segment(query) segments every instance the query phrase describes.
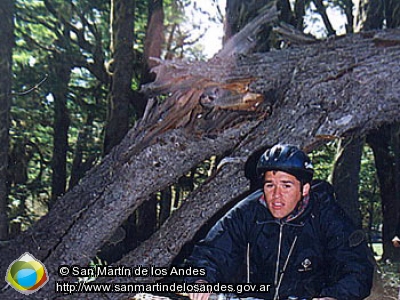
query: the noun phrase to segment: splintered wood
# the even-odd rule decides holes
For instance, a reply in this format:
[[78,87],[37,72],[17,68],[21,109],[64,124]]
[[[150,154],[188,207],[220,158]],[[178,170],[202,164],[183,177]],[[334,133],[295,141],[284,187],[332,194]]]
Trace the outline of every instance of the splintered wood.
[[[197,72],[193,72],[193,62],[190,68],[182,61],[164,61],[158,60],[159,65],[152,70],[156,73],[156,80],[143,88],[143,92],[153,96],[156,101],[150,101],[140,125],[144,128],[149,128],[144,139],[148,143],[152,143],[155,137],[164,132],[172,129],[183,128],[199,136],[215,134],[219,131],[238,126],[244,122],[265,118],[270,113],[263,94],[250,91],[249,87],[254,78],[238,78],[234,80],[222,81],[216,81],[201,70],[207,69],[208,62],[195,62]],[[199,73],[204,73],[202,77]]]

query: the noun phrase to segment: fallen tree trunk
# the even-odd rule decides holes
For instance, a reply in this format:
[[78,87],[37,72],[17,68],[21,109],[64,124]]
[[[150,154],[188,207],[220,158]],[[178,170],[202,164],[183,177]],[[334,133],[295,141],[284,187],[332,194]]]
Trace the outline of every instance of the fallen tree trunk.
[[[56,268],[62,264],[86,265],[96,252],[127,216],[153,193],[164,188],[201,161],[211,156],[230,152],[235,164],[227,164],[207,183],[202,186],[164,225],[161,230],[122,260],[120,264],[168,266],[186,242],[192,239],[197,229],[222,207],[248,190],[248,183],[243,172],[244,163],[251,154],[263,147],[280,142],[296,143],[310,150],[329,139],[353,135],[362,135],[382,124],[399,120],[400,105],[400,45],[397,41],[399,31],[392,31],[389,39],[384,35],[377,36],[373,33],[351,36],[310,45],[255,55],[223,58],[217,57],[208,62],[191,64],[176,62],[167,62],[160,65],[156,82],[148,86],[148,91],[172,92],[172,96],[165,102],[152,108],[143,122],[130,132],[121,145],[117,148],[74,189],[58,200],[53,210],[30,230],[24,233],[9,245],[1,248],[0,257],[3,262],[1,272],[5,273],[8,264],[22,253],[28,251],[44,262],[50,272],[50,283],[31,296],[51,299],[58,297],[54,293],[54,282],[59,279]],[[5,299],[18,299],[19,295],[10,289],[3,292]],[[128,297],[122,294],[103,295],[114,299]],[[99,298],[99,295],[86,294],[84,298]],[[115,277],[114,281],[128,280]],[[139,280],[154,280],[154,277]]]
[[[249,189],[249,182],[244,173],[245,163],[251,154],[267,145],[273,145],[278,142],[289,142],[301,145],[310,150],[333,138],[339,138],[351,135],[361,136],[383,123],[392,122],[398,119],[400,108],[400,94],[392,99],[392,94],[400,92],[390,88],[385,91],[380,89],[364,88],[360,83],[358,87],[348,84],[349,78],[342,78],[334,82],[329,82],[333,89],[326,88],[326,94],[321,94],[320,105],[328,105],[325,99],[329,99],[329,92],[334,91],[336,95],[351,95],[353,99],[343,100],[343,104],[338,108],[333,106],[331,110],[309,109],[308,99],[315,91],[294,97],[288,91],[283,100],[284,105],[276,105],[272,115],[251,132],[247,139],[240,144],[231,155],[231,162],[223,166],[214,178],[190,196],[182,207],[168,219],[161,229],[148,240],[121,260],[115,265],[142,266],[154,265],[162,267],[168,267],[184,245],[193,238],[197,231],[201,227],[223,207],[228,204],[241,198]],[[153,282],[161,278],[117,278],[110,280],[100,279],[100,282]],[[102,295],[106,299],[126,299],[126,295],[121,294],[115,295]],[[371,75],[368,80],[373,83],[378,78]],[[391,100],[384,100],[386,93],[389,93]],[[364,104],[363,97],[367,97],[370,101]],[[362,78],[351,75],[352,80]],[[394,80],[399,83],[400,76]],[[394,58],[393,63],[400,60]],[[365,90],[362,94],[358,89]],[[386,69],[387,65],[381,68]]]

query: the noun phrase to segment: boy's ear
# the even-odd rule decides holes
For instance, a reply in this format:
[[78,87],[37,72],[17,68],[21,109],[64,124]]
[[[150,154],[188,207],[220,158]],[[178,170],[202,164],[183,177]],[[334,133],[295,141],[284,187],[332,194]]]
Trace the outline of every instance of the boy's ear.
[[309,195],[311,187],[310,183],[307,183],[303,185],[303,189],[302,194],[304,198],[306,196]]

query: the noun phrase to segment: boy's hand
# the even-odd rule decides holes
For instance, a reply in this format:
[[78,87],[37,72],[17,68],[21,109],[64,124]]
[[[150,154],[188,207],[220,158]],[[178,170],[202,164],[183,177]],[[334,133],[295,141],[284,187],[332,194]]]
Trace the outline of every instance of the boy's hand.
[[[208,300],[208,299],[211,294],[212,293],[189,293],[188,296],[191,300]],[[207,281],[203,280],[198,280],[194,283],[207,283]]]
[[397,236],[395,236],[392,240],[393,245],[394,247],[399,248],[400,246],[400,238]]
[[191,300],[208,300],[208,299],[211,294],[209,293],[189,293],[188,296]]

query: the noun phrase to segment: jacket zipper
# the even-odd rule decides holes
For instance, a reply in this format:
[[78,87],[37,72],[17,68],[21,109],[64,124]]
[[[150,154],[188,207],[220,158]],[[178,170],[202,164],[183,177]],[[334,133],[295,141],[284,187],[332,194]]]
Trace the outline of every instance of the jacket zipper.
[[278,251],[276,265],[275,274],[275,278],[274,282],[275,288],[278,284],[279,276],[279,267],[280,263],[281,247],[282,240],[283,228],[283,224],[280,224],[279,240],[278,247]]
[[278,254],[275,273],[275,292],[273,300],[279,300],[279,291],[283,278],[285,272],[289,262],[289,260],[291,256],[297,241],[298,236],[296,235],[293,241],[289,250],[289,252],[284,264],[282,272],[279,272],[280,259],[283,230],[283,225],[281,222],[280,226],[279,241],[278,250]]

